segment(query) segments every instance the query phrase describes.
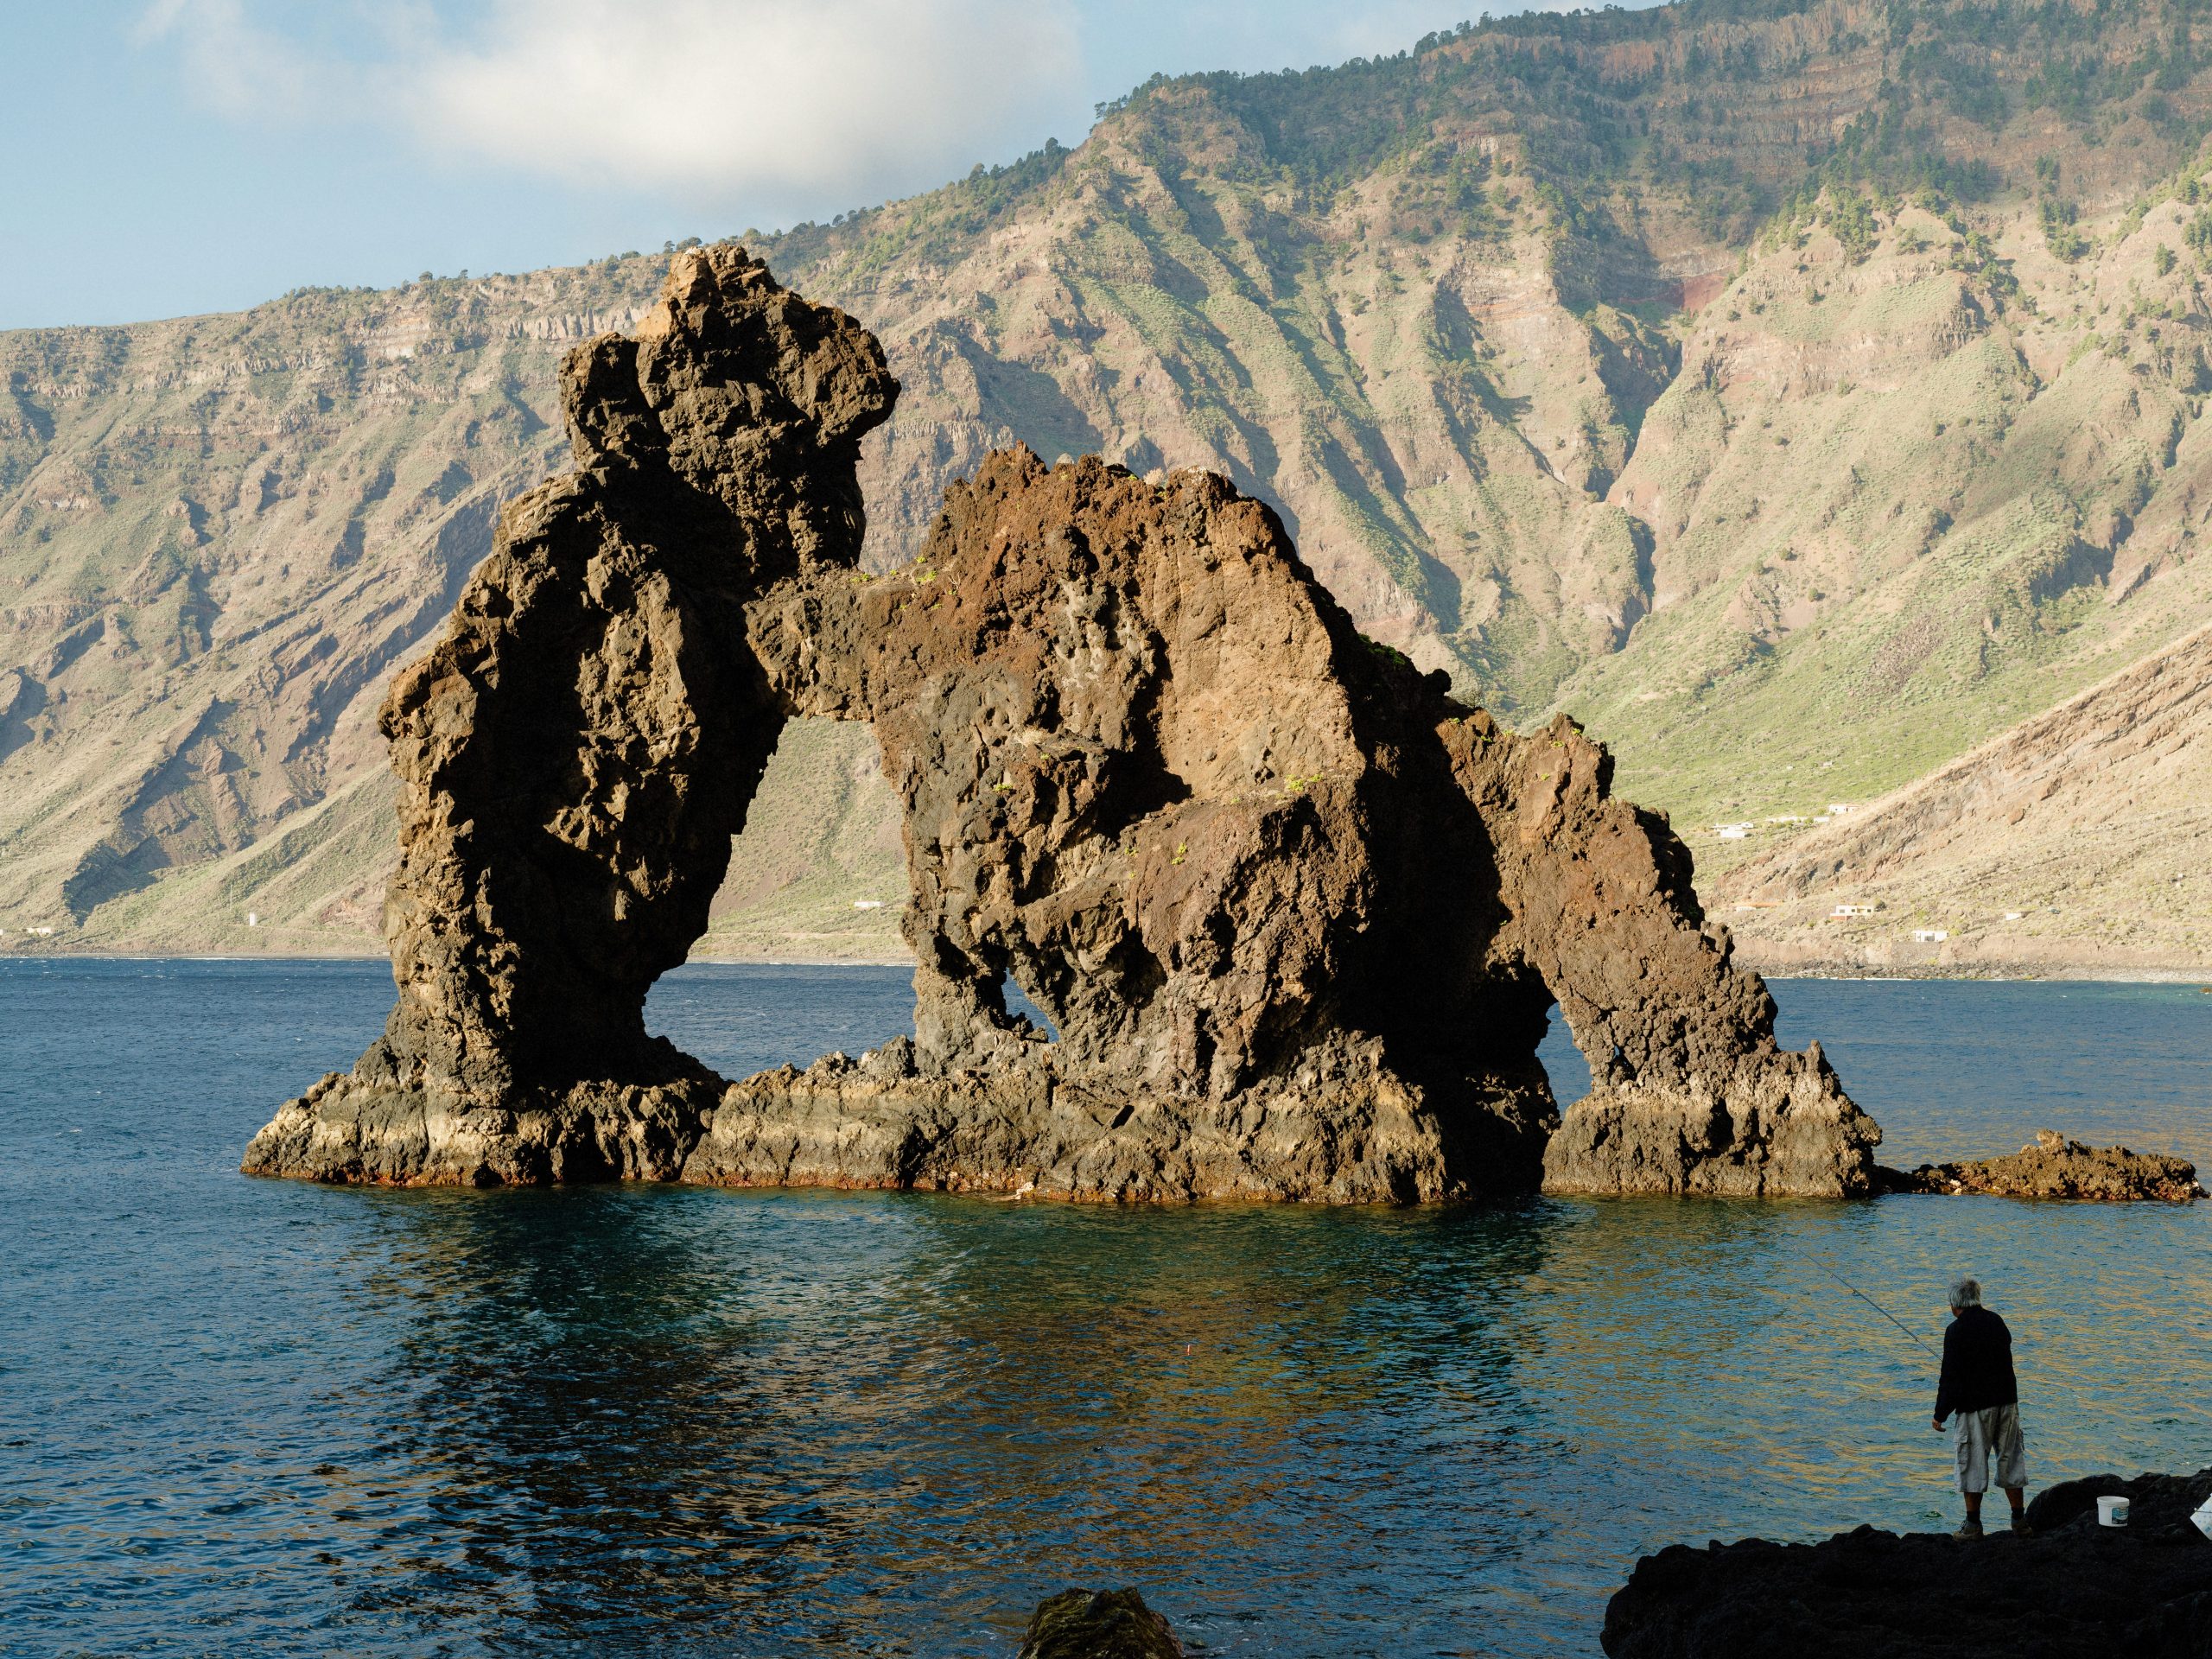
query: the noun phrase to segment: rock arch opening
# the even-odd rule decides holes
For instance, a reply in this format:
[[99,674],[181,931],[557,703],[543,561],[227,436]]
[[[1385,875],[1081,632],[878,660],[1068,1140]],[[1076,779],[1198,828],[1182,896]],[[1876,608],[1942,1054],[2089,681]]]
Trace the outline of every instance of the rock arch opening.
[[874,728],[866,723],[799,715],[786,721],[732,850],[729,868],[710,911],[709,931],[692,948],[693,955],[782,960],[887,961],[907,954],[898,925],[908,893],[899,805],[884,777]]

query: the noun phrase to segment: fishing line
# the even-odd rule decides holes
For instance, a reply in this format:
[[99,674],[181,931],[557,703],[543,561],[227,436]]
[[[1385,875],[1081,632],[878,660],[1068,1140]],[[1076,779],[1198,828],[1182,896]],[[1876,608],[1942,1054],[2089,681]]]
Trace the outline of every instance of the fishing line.
[[1808,1258],[1818,1268],[1851,1294],[1867,1304],[1932,1356],[1940,1359],[1941,1356],[1928,1342],[1872,1299],[1816,1258]]

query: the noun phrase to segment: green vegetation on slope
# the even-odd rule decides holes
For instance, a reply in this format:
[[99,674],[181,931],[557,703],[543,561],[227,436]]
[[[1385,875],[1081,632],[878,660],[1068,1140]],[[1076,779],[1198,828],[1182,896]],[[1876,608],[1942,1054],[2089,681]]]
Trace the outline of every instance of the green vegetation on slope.
[[[998,443],[1106,454],[1141,472],[1205,465],[1271,502],[1367,632],[1523,723],[1565,707],[1615,745],[1624,788],[1672,810],[1709,864],[1793,831],[1764,823],[1888,790],[2177,635],[2203,612],[2196,548],[2212,205],[2197,155],[2212,112],[2212,35],[2187,4],[1687,3],[1648,11],[1522,16],[1433,35],[1405,54],[1303,73],[1157,78],[1117,104],[1085,142],[760,243],[780,273],[877,329],[905,385],[897,418],[865,455],[872,563],[908,556],[951,480]],[[372,715],[391,668],[423,641],[488,540],[496,505],[564,462],[552,376],[566,345],[636,315],[660,262],[626,257],[573,272],[296,295],[241,317],[0,337],[0,927],[47,925],[80,944],[369,942],[388,831]],[[893,950],[894,909],[853,910],[890,877],[889,808],[860,734],[797,732],[718,907],[709,948],[785,955]],[[1749,818],[1762,827],[1724,844],[1713,823]]]

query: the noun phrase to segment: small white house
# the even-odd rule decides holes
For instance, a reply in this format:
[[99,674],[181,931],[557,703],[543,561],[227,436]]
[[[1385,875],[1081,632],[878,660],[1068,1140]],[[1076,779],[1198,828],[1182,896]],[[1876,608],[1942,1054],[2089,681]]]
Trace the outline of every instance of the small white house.
[[1927,944],[1939,944],[1947,940],[1948,937],[1948,930],[1932,928],[1915,929],[1912,937],[1916,943]]
[[1727,840],[1743,840],[1749,837],[1755,827],[1753,823],[1746,822],[1717,824],[1716,830],[1719,838]]
[[883,901],[871,899],[854,900],[851,907],[856,911],[871,911],[883,907]]
[[1826,810],[1828,815],[1833,817],[1847,815],[1853,810],[1851,804],[1847,803],[1833,802],[1827,804]]
[[2002,917],[2005,921],[2016,921],[2023,918],[2024,913],[2018,911],[2006,911]]
[[1876,913],[1877,906],[1870,904],[1840,903],[1830,912],[1830,919],[1842,919],[1870,917]]

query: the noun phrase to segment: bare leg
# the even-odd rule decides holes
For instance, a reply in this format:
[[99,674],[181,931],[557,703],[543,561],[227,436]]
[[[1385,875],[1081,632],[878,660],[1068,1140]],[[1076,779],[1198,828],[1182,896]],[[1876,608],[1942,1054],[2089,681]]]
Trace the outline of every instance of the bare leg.
[[1983,1494],[1975,1492],[1963,1494],[1966,1511],[1966,1520],[1969,1525],[1980,1524]]
[[2017,1520],[2024,1516],[2024,1487],[2005,1487],[2005,1491],[2009,1500],[2012,1516]]

